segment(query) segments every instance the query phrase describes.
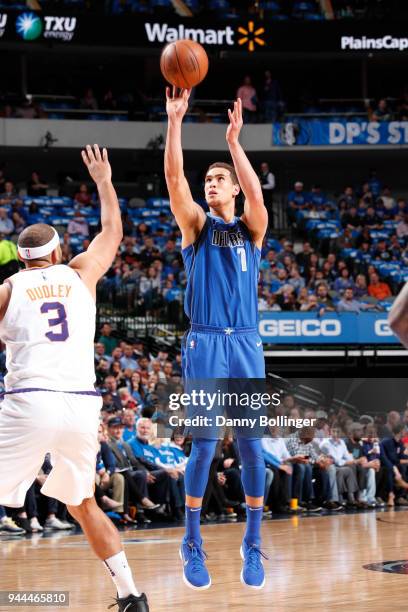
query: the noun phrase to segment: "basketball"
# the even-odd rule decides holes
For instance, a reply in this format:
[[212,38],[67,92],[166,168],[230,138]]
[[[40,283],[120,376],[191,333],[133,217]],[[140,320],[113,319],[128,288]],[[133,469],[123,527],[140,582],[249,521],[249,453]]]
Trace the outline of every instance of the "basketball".
[[203,46],[196,42],[191,40],[178,40],[167,45],[163,50],[161,55],[160,64],[161,71],[164,77],[168,82],[177,87],[183,89],[190,89],[200,83],[206,76],[208,69],[208,56]]

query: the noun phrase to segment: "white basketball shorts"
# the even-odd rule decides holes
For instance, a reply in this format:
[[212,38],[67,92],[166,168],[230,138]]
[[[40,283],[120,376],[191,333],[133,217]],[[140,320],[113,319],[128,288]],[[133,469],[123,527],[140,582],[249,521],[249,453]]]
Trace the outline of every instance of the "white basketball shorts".
[[47,451],[51,454],[52,470],[41,490],[43,494],[55,498],[68,505],[78,505],[86,498],[93,497],[96,466],[96,457],[99,447],[97,435],[102,400],[99,396],[47,391],[30,391],[26,392],[7,394],[0,406],[0,505],[11,507],[19,507],[23,506],[27,490],[34,481],[42,465]]

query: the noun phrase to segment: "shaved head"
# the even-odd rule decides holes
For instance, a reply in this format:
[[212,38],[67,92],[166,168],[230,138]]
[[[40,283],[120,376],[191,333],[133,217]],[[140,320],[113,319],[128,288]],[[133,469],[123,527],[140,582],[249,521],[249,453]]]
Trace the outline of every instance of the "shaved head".
[[[18,247],[24,249],[34,249],[48,244],[56,235],[56,230],[50,225],[40,223],[38,224],[33,224],[22,231],[18,239]],[[55,263],[60,263],[62,258],[61,248],[58,242],[53,251],[46,255],[36,258],[25,259],[19,252],[19,256],[28,266],[29,262],[44,261]],[[52,254],[56,251],[56,255]]]
[[18,239],[18,246],[25,248],[33,248],[42,246],[46,244],[53,238],[54,234],[54,229],[50,225],[39,223],[30,226],[23,230]]

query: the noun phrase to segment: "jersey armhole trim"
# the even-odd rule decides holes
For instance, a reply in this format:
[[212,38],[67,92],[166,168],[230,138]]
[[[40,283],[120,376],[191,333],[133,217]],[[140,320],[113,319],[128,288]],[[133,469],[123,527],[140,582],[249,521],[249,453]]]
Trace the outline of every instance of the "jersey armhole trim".
[[94,305],[96,306],[96,296],[94,297],[89,288],[83,279],[80,273],[77,269],[72,267],[68,264],[67,263],[67,267],[68,267],[75,273],[76,273],[82,284],[83,284],[90,296]]
[[186,251],[192,247],[194,253],[195,255],[197,251],[199,246],[205,235],[210,222],[210,220],[208,216],[206,216],[206,220],[195,241],[191,243],[187,246],[182,249],[182,253]]
[[0,325],[5,318],[8,312],[11,300],[13,288],[13,283],[10,278],[8,278],[3,281],[3,285],[8,285],[10,291],[9,298],[7,305],[7,306],[2,314],[0,318]]
[[259,248],[256,244],[249,229],[247,225],[243,220],[242,217],[239,217],[240,222],[242,223],[246,230],[250,239],[251,244],[255,250],[257,250],[260,254],[262,253],[262,249]]

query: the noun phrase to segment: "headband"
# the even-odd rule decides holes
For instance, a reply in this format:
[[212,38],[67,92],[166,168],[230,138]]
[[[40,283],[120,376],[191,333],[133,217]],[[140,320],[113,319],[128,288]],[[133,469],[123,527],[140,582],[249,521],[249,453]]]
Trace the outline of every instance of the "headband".
[[50,241],[43,245],[38,247],[22,247],[18,246],[18,252],[22,259],[29,260],[37,259],[48,255],[54,251],[56,247],[60,244],[59,235],[53,227],[54,235]]

